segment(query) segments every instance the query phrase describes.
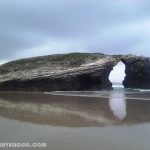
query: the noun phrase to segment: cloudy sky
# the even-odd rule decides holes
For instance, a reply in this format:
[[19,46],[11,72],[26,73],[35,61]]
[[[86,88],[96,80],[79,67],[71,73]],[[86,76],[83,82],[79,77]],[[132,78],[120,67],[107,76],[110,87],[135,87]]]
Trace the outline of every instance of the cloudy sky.
[[118,83],[122,83],[123,79],[124,81],[125,75],[125,65],[121,62],[120,62],[114,67],[112,68],[114,69],[110,72],[109,79],[113,84],[113,82]]
[[0,61],[1,63],[6,61],[20,58],[40,55],[44,55],[56,53],[63,53],[76,51],[89,52],[99,52],[111,54],[130,53],[141,55],[150,56],[150,0],[0,0]]

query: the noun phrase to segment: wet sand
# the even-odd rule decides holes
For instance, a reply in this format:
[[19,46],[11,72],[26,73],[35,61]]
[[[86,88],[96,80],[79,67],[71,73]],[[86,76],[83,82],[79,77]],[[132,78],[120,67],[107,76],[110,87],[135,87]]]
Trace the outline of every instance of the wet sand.
[[[134,150],[149,150],[150,128],[150,101],[148,100],[134,99],[125,93],[120,93],[119,96],[115,94],[105,94],[105,97],[101,95],[96,97],[90,96],[87,93],[81,96],[77,95],[76,96],[59,94],[53,95],[46,93],[36,93],[14,92],[0,92],[0,142],[47,142],[48,147],[43,149],[52,150],[92,150],[121,150],[127,150],[125,149]],[[148,95],[144,97],[148,99]]]

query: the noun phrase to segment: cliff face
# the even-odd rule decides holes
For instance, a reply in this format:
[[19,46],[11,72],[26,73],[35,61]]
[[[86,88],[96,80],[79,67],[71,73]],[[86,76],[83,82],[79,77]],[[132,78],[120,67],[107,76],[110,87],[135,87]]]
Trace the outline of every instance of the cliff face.
[[126,66],[126,77],[123,83],[125,87],[141,88],[141,84],[143,88],[150,88],[150,72],[149,70],[150,62],[148,58],[134,56],[132,55],[111,55],[113,56],[100,54],[78,53],[72,53],[70,54],[45,56],[19,60],[10,62],[0,66],[0,90],[23,91],[64,91],[93,90],[112,89],[112,85],[108,78],[111,71],[116,64],[121,60]]
[[150,87],[150,58],[144,57],[132,56],[126,57],[128,56],[123,56],[126,58],[123,61],[126,66],[126,71],[125,69],[126,76],[124,81],[123,82],[124,87],[127,88],[138,88],[149,89]]

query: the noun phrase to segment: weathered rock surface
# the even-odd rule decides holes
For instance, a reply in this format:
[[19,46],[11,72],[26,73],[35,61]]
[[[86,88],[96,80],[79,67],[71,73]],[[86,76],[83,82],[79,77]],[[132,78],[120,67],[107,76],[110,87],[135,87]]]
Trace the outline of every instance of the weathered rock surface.
[[126,66],[126,75],[125,79],[123,83],[125,87],[144,88],[150,88],[150,62],[149,58],[130,55],[108,55],[100,54],[78,53],[72,53],[70,54],[54,55],[38,57],[25,59],[9,62],[0,66],[0,90],[21,91],[63,91],[67,90],[68,91],[89,90],[93,90],[112,89],[112,85],[108,78],[111,71],[116,64],[121,60]]
[[125,74],[126,72],[126,76],[123,82],[124,87],[127,88],[136,88],[149,89],[150,87],[150,58],[146,57],[131,56],[127,57],[127,56],[125,57],[124,55],[125,59],[123,61],[126,67]]

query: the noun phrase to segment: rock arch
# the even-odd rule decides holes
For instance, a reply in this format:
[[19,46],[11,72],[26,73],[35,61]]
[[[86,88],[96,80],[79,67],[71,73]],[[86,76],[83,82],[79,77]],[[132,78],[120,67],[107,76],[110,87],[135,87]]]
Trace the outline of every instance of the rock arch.
[[0,66],[0,90],[11,91],[78,91],[95,90],[112,89],[112,84],[109,80],[109,75],[113,68],[118,62],[122,61],[126,65],[125,73],[126,75],[123,84],[125,88],[142,88],[146,89],[150,88],[150,58],[146,57],[131,55],[112,55],[81,53],[70,53],[72,54],[55,55],[45,56],[33,58],[14,61],[4,64]]

